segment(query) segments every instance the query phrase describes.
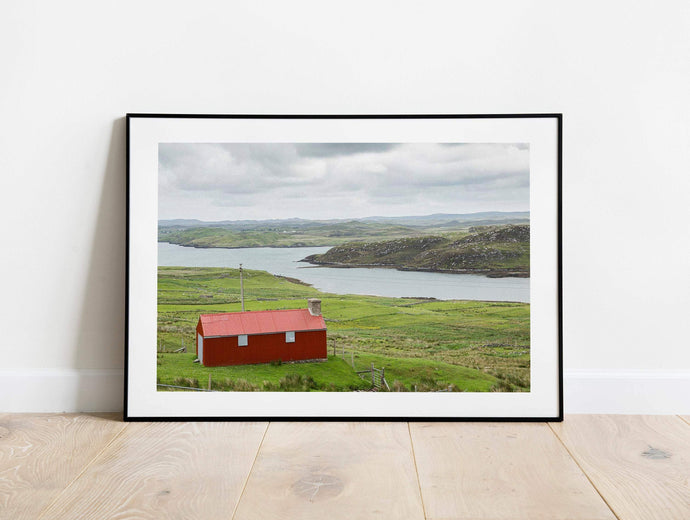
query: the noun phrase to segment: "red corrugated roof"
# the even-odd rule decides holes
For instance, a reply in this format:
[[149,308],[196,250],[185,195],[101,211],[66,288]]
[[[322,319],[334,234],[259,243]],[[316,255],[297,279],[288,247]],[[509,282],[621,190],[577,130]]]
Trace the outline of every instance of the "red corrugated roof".
[[231,336],[243,334],[265,334],[292,331],[325,330],[326,326],[323,316],[312,316],[308,309],[295,309],[293,310],[254,311],[214,314],[201,314],[200,319],[204,337],[213,336]]

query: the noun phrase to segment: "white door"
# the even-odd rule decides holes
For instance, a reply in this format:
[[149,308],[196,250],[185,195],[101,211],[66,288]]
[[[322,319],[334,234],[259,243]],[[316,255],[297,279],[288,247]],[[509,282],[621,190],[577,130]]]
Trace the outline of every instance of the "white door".
[[201,363],[202,365],[203,363],[203,338],[199,333],[198,336],[198,357]]

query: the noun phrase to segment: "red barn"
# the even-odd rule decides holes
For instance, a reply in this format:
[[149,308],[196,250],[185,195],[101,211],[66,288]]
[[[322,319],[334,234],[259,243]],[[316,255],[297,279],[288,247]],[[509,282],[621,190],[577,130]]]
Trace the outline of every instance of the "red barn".
[[326,322],[321,314],[321,301],[317,299],[308,299],[308,309],[238,312],[200,315],[196,330],[196,349],[197,357],[204,366],[221,366],[266,363],[273,361],[321,360],[327,358]]

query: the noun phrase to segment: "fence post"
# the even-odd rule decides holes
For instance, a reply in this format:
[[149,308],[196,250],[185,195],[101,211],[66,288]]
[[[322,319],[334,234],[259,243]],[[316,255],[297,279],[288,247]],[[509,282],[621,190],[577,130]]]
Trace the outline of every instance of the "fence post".
[[386,384],[384,383],[385,379],[385,367],[382,367],[380,375],[381,379],[381,385],[382,387]]
[[374,368],[374,364],[372,361],[371,366],[371,373],[372,387],[376,386],[375,385],[375,375]]

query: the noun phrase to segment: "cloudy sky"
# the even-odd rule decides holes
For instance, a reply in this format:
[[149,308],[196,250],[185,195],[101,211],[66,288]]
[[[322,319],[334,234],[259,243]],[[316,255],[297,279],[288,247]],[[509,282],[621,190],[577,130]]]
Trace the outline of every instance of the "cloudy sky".
[[518,144],[396,144],[318,143],[285,144],[279,143],[241,144],[160,143],[159,148],[159,219],[192,218],[209,221],[228,220],[288,218],[295,217],[317,219],[420,215],[436,213],[466,213],[482,211],[529,211],[529,146]]

